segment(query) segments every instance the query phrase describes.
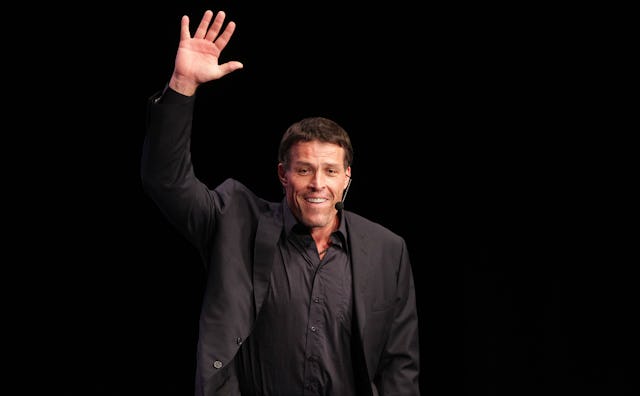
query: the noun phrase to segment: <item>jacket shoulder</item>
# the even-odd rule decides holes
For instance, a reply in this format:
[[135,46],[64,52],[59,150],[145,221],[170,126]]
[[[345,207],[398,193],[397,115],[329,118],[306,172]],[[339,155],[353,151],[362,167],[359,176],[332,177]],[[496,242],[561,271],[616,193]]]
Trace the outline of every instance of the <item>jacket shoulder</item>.
[[404,238],[387,227],[377,222],[371,220],[353,212],[348,211],[344,211],[345,221],[350,232],[361,233],[367,234],[368,238],[380,240],[386,240],[404,243]]
[[239,180],[232,178],[227,178],[217,186],[214,190],[221,208],[238,207],[250,207],[254,211],[258,213],[268,213],[277,212],[281,206],[281,202],[273,202],[260,197],[252,190]]

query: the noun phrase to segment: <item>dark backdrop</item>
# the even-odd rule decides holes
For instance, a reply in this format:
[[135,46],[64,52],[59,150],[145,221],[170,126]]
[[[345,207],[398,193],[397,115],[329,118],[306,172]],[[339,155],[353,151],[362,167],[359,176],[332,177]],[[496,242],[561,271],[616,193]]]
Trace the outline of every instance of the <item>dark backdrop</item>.
[[631,241],[610,228],[607,215],[594,214],[595,194],[588,186],[592,178],[607,179],[591,162],[593,142],[567,127],[578,114],[572,106],[573,63],[554,38],[529,30],[537,25],[522,11],[463,6],[442,7],[402,1],[384,5],[352,5],[330,1],[287,4],[191,1],[187,2],[119,4],[74,9],[47,16],[58,34],[46,41],[58,54],[51,59],[51,73],[36,79],[38,98],[48,101],[49,120],[59,126],[37,145],[47,159],[36,175],[51,217],[43,223],[45,265],[38,275],[48,291],[43,311],[51,314],[37,326],[48,336],[37,338],[57,363],[48,365],[50,392],[67,395],[187,395],[192,394],[198,310],[202,289],[201,263],[192,248],[170,227],[140,188],[139,167],[147,98],[168,81],[178,41],[181,15],[187,14],[197,23],[205,8],[224,9],[239,26],[222,59],[240,59],[246,67],[199,91],[192,152],[198,176],[212,185],[231,175],[266,198],[281,199],[276,172],[277,139],[290,123],[306,115],[326,115],[338,121],[350,132],[354,146],[353,181],[347,201],[347,208],[385,225],[407,239],[416,280],[420,325],[423,394],[509,395],[544,394],[559,390],[566,394],[627,394],[632,384],[634,340],[635,293],[628,260],[616,249]]

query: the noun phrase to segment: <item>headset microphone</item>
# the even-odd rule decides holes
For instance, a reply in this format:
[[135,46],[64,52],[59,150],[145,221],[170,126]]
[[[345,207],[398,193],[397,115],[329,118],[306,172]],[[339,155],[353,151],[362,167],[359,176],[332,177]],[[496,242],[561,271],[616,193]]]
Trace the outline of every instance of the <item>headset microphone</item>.
[[343,193],[342,200],[335,203],[335,209],[339,211],[344,209],[344,202],[346,198],[352,179],[350,176],[346,176],[349,177],[349,178],[347,186],[344,191]]

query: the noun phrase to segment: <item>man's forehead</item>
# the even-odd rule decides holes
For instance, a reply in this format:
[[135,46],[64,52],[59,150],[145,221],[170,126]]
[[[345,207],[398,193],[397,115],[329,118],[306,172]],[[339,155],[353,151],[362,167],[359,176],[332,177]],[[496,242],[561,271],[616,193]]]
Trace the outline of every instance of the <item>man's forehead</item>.
[[313,141],[308,142],[299,142],[295,144],[291,147],[291,152],[292,156],[340,156],[344,155],[344,149],[340,145],[332,143],[327,142]]

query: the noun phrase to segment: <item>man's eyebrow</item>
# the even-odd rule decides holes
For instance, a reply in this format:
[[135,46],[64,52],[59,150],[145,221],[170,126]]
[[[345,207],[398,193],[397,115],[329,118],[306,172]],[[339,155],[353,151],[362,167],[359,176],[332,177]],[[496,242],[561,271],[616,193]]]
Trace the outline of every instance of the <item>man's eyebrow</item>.
[[293,162],[292,161],[292,165],[301,166],[311,166],[312,164],[310,162],[297,160]]
[[[327,167],[339,167],[342,163],[338,161],[339,162],[324,162],[320,164],[321,169],[322,168]],[[299,166],[301,165],[314,167],[314,163],[306,161],[298,160],[291,162],[292,165],[295,165]]]

